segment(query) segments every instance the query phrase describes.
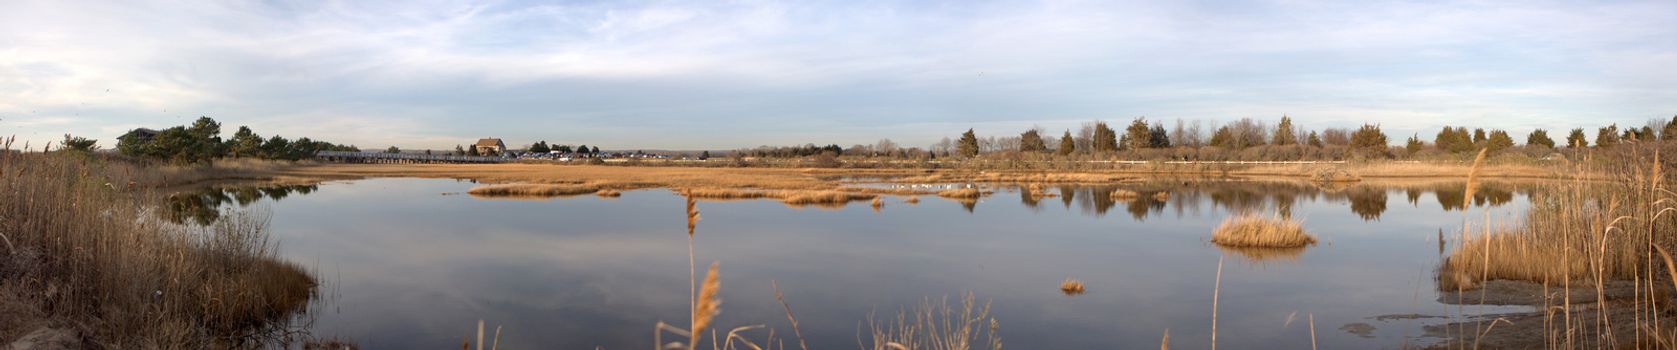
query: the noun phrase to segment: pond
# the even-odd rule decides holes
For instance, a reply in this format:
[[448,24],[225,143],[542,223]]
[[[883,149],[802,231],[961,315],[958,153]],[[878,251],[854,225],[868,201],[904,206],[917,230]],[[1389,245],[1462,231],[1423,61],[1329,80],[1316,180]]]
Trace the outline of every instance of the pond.
[[[1453,243],[1464,223],[1516,220],[1529,207],[1529,188],[1490,183],[1465,202],[1461,183],[1390,186],[1357,185],[1324,189],[1304,183],[1224,182],[1147,182],[1136,199],[1119,200],[1109,194],[1119,186],[1048,186],[1046,199],[1014,185],[990,186],[996,193],[971,203],[925,196],[915,205],[890,196],[878,212],[864,202],[841,208],[795,208],[771,200],[703,201],[694,248],[702,279],[708,262],[719,262],[722,301],[718,327],[766,324],[783,337],[793,332],[770,283],[778,283],[812,349],[851,349],[867,338],[870,315],[882,322],[929,299],[957,301],[967,291],[989,303],[1004,343],[1011,348],[1151,348],[1168,328],[1173,347],[1209,348],[1216,293],[1216,342],[1238,348],[1309,348],[1313,323],[1317,345],[1326,348],[1385,348],[1437,342],[1423,335],[1422,326],[1451,320],[1430,317],[1530,311],[1528,307],[1455,306],[1439,302],[1434,273],[1445,249],[1441,237]],[[350,339],[367,348],[432,348],[460,343],[483,319],[505,348],[646,348],[656,323],[687,324],[688,259],[684,199],[670,190],[627,191],[619,198],[485,199],[462,194],[476,184],[467,181],[399,178],[350,181],[300,187],[214,190],[180,195],[172,202],[179,222],[214,221],[205,208],[249,206],[271,211],[271,231],[283,257],[313,268],[324,283],[329,302],[315,310],[314,335]],[[1322,243],[1300,251],[1273,253],[1225,250],[1208,243],[1212,229],[1230,213],[1248,211],[1297,217]],[[1068,276],[1086,283],[1086,293],[1066,296],[1058,286]]]

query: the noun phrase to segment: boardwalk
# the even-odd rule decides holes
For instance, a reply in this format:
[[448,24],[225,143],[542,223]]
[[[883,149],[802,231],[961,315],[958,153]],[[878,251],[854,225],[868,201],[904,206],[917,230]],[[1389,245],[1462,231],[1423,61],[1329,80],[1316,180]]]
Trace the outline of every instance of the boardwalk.
[[507,161],[498,157],[435,155],[400,153],[320,151],[316,156],[316,160],[351,163],[499,163]]

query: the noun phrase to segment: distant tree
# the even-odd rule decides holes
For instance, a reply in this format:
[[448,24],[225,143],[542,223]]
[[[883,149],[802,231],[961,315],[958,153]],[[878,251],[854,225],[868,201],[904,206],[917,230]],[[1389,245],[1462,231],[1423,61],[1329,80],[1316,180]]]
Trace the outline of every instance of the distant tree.
[[1151,147],[1151,135],[1149,126],[1144,118],[1137,118],[1125,129],[1125,133],[1121,136],[1119,144],[1119,149],[1130,150],[1139,150]]
[[62,143],[62,149],[65,150],[77,152],[88,153],[98,150],[97,140],[89,139],[82,137],[73,136],[69,134],[65,134]]
[[1076,144],[1074,139],[1068,128],[1060,140],[1060,145],[1057,153],[1062,156],[1069,155],[1075,151],[1076,151]]
[[481,152],[478,149],[474,144],[474,147],[472,147],[466,148],[466,155],[469,156],[477,157],[478,156],[482,156]]
[[1454,128],[1446,126],[1435,138],[1435,145],[1442,150],[1453,153],[1459,153],[1474,152],[1478,150],[1478,145],[1474,142],[1470,133],[1465,127],[1456,127]]
[[1576,128],[1571,130],[1567,138],[1567,144],[1569,148],[1584,148],[1589,146],[1589,142],[1587,140],[1583,128]]
[[1494,130],[1490,132],[1484,147],[1490,152],[1497,152],[1514,147],[1514,142],[1508,133],[1502,130]]
[[1616,124],[1605,127],[1599,128],[1595,143],[1597,148],[1606,148],[1616,146],[1619,142],[1619,136]]
[[1411,136],[1407,141],[1405,149],[1409,155],[1413,155],[1423,150],[1425,145],[1421,139],[1419,139],[1418,134]]
[[957,142],[957,151],[960,156],[965,157],[976,157],[979,153],[979,149],[978,140],[974,131],[975,130],[969,128],[969,130],[962,134],[960,138]]
[[260,157],[262,153],[263,139],[246,126],[240,126],[236,132],[227,142],[227,149],[230,156],[237,157]]
[[701,160],[706,160],[711,157],[711,153],[707,150],[705,151],[704,151],[700,154],[698,159]]
[[1322,138],[1324,142],[1330,145],[1346,146],[1350,144],[1350,131],[1342,128],[1330,128],[1322,130]]
[[578,145],[575,153],[582,154],[588,154],[589,152],[589,146],[585,145]]
[[591,154],[599,154],[602,152],[601,151],[597,146],[593,146],[589,152]]
[[1272,144],[1281,146],[1294,145],[1298,143],[1295,130],[1289,117],[1284,115],[1280,121],[1273,136]]
[[1209,142],[1209,146],[1228,148],[1234,148],[1234,138],[1233,133],[1226,125],[1216,130],[1213,134]]
[[1316,131],[1311,131],[1308,136],[1307,141],[1307,145],[1318,148],[1323,147],[1323,142]]
[[1378,152],[1383,153],[1389,146],[1388,138],[1382,131],[1379,125],[1373,124],[1366,124],[1351,134],[1351,147],[1356,150],[1367,152]]
[[425,151],[424,149],[424,154],[428,156],[433,155],[432,150],[430,149],[426,149]]
[[1548,148],[1553,148],[1555,145],[1554,141],[1549,137],[1544,129],[1535,129],[1528,137],[1526,141],[1526,146],[1540,146]]
[[384,151],[385,153],[396,154],[401,153],[401,151],[398,147],[394,146],[391,146]]
[[1660,133],[1663,140],[1677,140],[1677,116],[1674,116],[1671,122],[1667,123],[1661,131]]
[[1483,146],[1487,140],[1487,136],[1485,132],[1482,128],[1477,128],[1473,130],[1472,143],[1477,146]]
[[573,151],[571,147],[567,145],[560,145],[556,147],[551,147],[552,150],[567,154],[572,153]]
[[464,149],[462,145],[457,145],[454,152],[455,157],[456,156],[463,156],[467,154],[466,150]]
[[1024,152],[1046,152],[1047,148],[1046,144],[1036,128],[1029,129],[1020,135],[1020,150]]
[[269,159],[282,159],[290,154],[290,145],[291,141],[279,135],[276,135],[269,138],[264,144],[262,153],[262,157]]
[[539,141],[531,145],[528,149],[529,152],[536,153],[549,153],[551,150],[547,143],[544,141]]
[[1169,137],[1168,133],[1161,123],[1155,123],[1148,134],[1150,134],[1149,147],[1154,148],[1169,148],[1173,145]]
[[1119,149],[1116,132],[1105,123],[1096,121],[1093,138],[1093,150],[1097,152],[1113,152]]

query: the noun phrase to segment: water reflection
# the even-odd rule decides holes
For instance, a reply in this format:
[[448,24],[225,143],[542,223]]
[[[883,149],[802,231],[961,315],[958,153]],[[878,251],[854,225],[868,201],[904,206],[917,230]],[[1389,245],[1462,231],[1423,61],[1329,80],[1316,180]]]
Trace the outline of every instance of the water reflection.
[[[1233,181],[1199,181],[1195,182],[1160,182],[1108,185],[1060,185],[1052,188],[1035,185],[1000,185],[1008,192],[1017,193],[1023,206],[1039,212],[1043,203],[1057,197],[1065,208],[1076,206],[1077,212],[1100,218],[1118,208],[1138,221],[1166,215],[1167,210],[1176,217],[1197,216],[1203,206],[1234,212],[1272,212],[1291,219],[1295,205],[1301,201],[1322,201],[1343,204],[1364,221],[1377,221],[1388,209],[1389,194],[1394,191],[1402,191],[1411,205],[1419,206],[1420,198],[1425,194],[1432,193],[1443,211],[1463,211],[1464,182],[1442,182],[1406,185],[1355,184],[1324,187],[1309,183]],[[1475,193],[1472,205],[1476,207],[1498,207],[1512,202],[1521,185],[1487,182]],[[969,211],[975,210],[978,201],[963,201],[962,205]],[[1135,194],[1114,195],[1121,190]]]
[[264,199],[278,201],[294,194],[306,195],[318,190],[318,185],[310,184],[308,185],[286,185],[223,187],[210,187],[170,195],[167,200],[169,210],[162,212],[164,219],[177,224],[193,223],[200,225],[210,225],[220,219],[225,206],[235,205],[244,207]]

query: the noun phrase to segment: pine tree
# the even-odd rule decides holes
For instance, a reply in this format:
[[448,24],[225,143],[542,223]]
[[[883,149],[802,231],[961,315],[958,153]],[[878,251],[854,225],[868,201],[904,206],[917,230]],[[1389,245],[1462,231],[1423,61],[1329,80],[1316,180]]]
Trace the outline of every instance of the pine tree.
[[1161,123],[1155,123],[1150,132],[1150,139],[1149,146],[1152,148],[1170,148],[1172,144],[1167,132]]
[[1597,148],[1604,148],[1616,146],[1620,141],[1616,123],[1607,127],[1599,128],[1595,142]]
[[974,130],[969,128],[969,130],[962,134],[962,135],[958,142],[957,147],[958,154],[964,157],[976,157],[979,153],[979,148],[977,139]]
[[1281,119],[1273,136],[1272,144],[1280,146],[1293,145],[1297,144],[1297,138],[1290,118],[1284,115]]
[[1526,141],[1526,146],[1540,146],[1548,148],[1554,148],[1554,142],[1547,134],[1545,130],[1541,129],[1535,129],[1528,137]]
[[1044,141],[1038,131],[1033,128],[1021,134],[1020,145],[1020,150],[1024,152],[1045,152],[1047,149]]
[[1375,152],[1382,153],[1389,147],[1388,137],[1382,131],[1380,126],[1372,124],[1366,124],[1351,134],[1351,147],[1356,150],[1373,153]]
[[1063,156],[1072,154],[1076,149],[1074,140],[1068,128],[1060,140],[1060,145],[1058,150],[1058,154]]
[[1136,118],[1126,129],[1126,131],[1122,138],[1123,142],[1119,144],[1120,149],[1133,150],[1138,150],[1151,147],[1151,138],[1150,129],[1144,118]]
[[1321,139],[1316,131],[1311,131],[1308,136],[1307,141],[1308,145],[1314,147],[1318,148],[1323,147],[1323,143]]
[[1584,148],[1589,146],[1589,143],[1586,138],[1583,128],[1574,128],[1569,134],[1567,138],[1567,144],[1569,148]]
[[1498,152],[1510,148],[1514,146],[1514,142],[1507,132],[1502,130],[1493,130],[1488,137],[1485,148],[1486,147],[1489,152]]
[[1409,155],[1413,155],[1421,151],[1424,147],[1424,143],[1419,138],[1417,133],[1407,140],[1406,150]]
[[1093,137],[1094,141],[1093,147],[1095,152],[1113,152],[1118,150],[1117,136],[1114,130],[1109,127],[1103,122],[1097,122],[1095,128]]

